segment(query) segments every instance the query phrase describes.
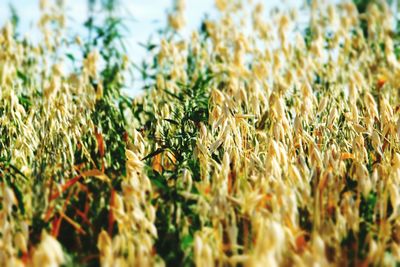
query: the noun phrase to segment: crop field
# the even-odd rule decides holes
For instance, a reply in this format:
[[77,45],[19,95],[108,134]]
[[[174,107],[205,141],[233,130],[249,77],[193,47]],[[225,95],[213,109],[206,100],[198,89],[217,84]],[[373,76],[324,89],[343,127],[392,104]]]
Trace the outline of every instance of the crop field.
[[[127,29],[116,0],[88,0],[88,15],[81,31],[69,27],[69,15],[62,0],[40,0],[40,21],[35,22],[38,43],[19,30],[18,24],[23,18],[10,6],[12,16],[0,29],[0,266],[12,267],[133,266],[253,266],[257,267],[294,266],[400,266],[400,21],[389,2],[380,0],[335,2],[314,0],[300,8],[273,9],[266,11],[263,6],[267,1],[245,0],[215,0],[215,16],[205,16],[194,31],[183,33],[188,19],[184,12],[191,1],[175,0],[166,12],[166,22],[151,41],[143,40],[147,61],[133,62],[130,58],[131,49],[124,41]],[[141,92],[136,96],[127,95],[123,90],[134,87]],[[8,7],[1,1],[0,8]]]

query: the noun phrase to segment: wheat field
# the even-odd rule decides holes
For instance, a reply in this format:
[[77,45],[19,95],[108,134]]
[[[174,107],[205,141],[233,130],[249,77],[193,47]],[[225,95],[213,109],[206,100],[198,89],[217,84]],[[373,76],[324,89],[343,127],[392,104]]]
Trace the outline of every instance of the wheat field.
[[[315,0],[301,9],[275,9],[266,13],[261,0],[215,0],[217,17],[206,18],[188,35],[181,34],[188,19],[184,10],[191,1],[175,0],[166,14],[168,23],[157,33],[156,41],[144,43],[149,62],[131,62],[123,41],[124,21],[115,10],[117,0],[89,1],[89,11],[84,27],[88,35],[76,35],[70,27],[64,1],[40,0],[41,17],[36,26],[40,33],[40,41],[36,43],[17,30],[19,17],[15,13],[1,29],[0,43],[0,266],[205,266],[400,266],[400,28],[396,17],[385,1],[343,1],[337,4]],[[129,97],[122,90],[130,85],[130,76],[134,71],[143,86],[140,96]]]

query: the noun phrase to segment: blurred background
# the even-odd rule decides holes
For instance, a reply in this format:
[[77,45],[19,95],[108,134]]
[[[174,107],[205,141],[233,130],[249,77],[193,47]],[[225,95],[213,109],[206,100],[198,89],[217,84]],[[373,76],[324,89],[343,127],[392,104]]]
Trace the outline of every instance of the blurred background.
[[[166,23],[166,13],[173,5],[173,0],[117,0],[117,8],[120,13],[125,19],[125,23],[128,29],[125,34],[126,40],[130,51],[130,58],[135,61],[140,59],[144,56],[143,49],[139,44],[149,39],[160,28]],[[19,25],[19,32],[24,33],[30,33],[30,38],[36,38],[35,25],[40,17],[39,0],[0,0],[0,24],[2,25],[11,17],[13,9],[20,18]],[[207,15],[211,17],[214,15],[214,0],[188,0],[186,3],[186,20],[187,26],[183,34],[187,33],[200,26],[201,20]],[[88,4],[90,0],[86,1],[80,0],[69,0],[64,2],[67,8],[68,22],[68,27],[72,27],[75,31],[81,27],[87,18],[88,10]],[[300,7],[304,4],[304,0],[264,0],[266,9],[277,8]]]
[[[168,0],[64,0],[66,8],[68,32],[72,32],[80,36],[84,36],[88,33],[83,25],[87,19],[90,12],[90,4],[102,4],[113,3],[115,7],[115,11],[124,21],[125,28],[123,32],[127,52],[131,61],[138,64],[146,59],[146,50],[144,44],[155,42],[158,43],[158,39],[157,31],[165,26],[167,22],[167,13],[172,9],[174,1]],[[39,0],[0,0],[0,25],[2,25],[14,15],[19,16],[18,27],[18,32],[29,36],[30,40],[35,41],[40,40],[40,35],[36,26],[40,17]],[[206,17],[213,18],[216,14],[215,7],[215,0],[186,0],[186,24],[185,29],[180,33],[184,36],[188,35],[191,31],[199,27],[202,20]],[[308,20],[307,11],[301,8],[310,3],[312,0],[260,0],[252,2],[263,2],[266,14],[274,8],[280,9],[297,8],[300,12],[300,20],[303,20],[306,26]],[[129,95],[134,95],[140,92],[140,79],[136,79],[136,85],[126,91]],[[395,14],[397,14],[398,0],[386,0],[392,8]],[[362,7],[372,0],[353,0],[357,5]],[[342,0],[316,0],[331,3],[339,2]],[[96,10],[92,11],[97,15]]]

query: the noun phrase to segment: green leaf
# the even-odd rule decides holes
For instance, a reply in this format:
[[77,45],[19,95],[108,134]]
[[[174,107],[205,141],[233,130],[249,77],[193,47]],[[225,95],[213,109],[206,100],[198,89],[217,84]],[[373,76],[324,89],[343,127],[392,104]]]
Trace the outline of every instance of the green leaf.
[[160,148],[152,152],[143,158],[142,161],[146,160],[155,156],[165,151],[165,149],[164,148]]
[[163,119],[166,121],[176,125],[180,125],[177,121],[170,119]]
[[183,251],[185,251],[190,248],[192,247],[194,240],[193,236],[189,234],[184,236],[183,237],[181,241],[181,247]]
[[23,202],[23,195],[19,188],[13,183],[11,183],[11,186],[14,192],[16,198],[18,202],[18,207],[21,212],[22,216],[23,215],[25,214],[25,210]]

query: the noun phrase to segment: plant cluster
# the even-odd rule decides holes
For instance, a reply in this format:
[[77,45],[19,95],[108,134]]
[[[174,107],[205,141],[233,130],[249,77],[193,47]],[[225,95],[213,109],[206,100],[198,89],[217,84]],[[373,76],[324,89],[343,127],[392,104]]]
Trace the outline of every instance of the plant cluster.
[[[168,26],[160,32],[160,42],[145,44],[151,62],[143,63],[140,69],[146,88],[140,96],[131,98],[122,94],[130,64],[122,42],[123,23],[116,14],[115,0],[99,2],[90,1],[90,13],[86,24],[88,37],[69,38],[62,0],[52,4],[41,1],[42,16],[39,25],[44,40],[36,45],[15,33],[18,16],[3,27],[0,37],[0,218],[0,265],[6,266],[286,266],[393,266],[400,262],[400,91],[399,35],[392,13],[385,1],[360,1],[329,4],[314,0],[305,10],[274,10],[267,15],[262,4],[243,0],[215,0],[218,16],[204,19],[200,27],[188,36],[180,33],[185,26],[185,1],[177,0],[168,15]],[[308,12],[306,28],[301,22],[298,12]],[[66,70],[64,61],[72,61],[73,68]],[[81,52],[81,58],[69,52],[75,49]]]

